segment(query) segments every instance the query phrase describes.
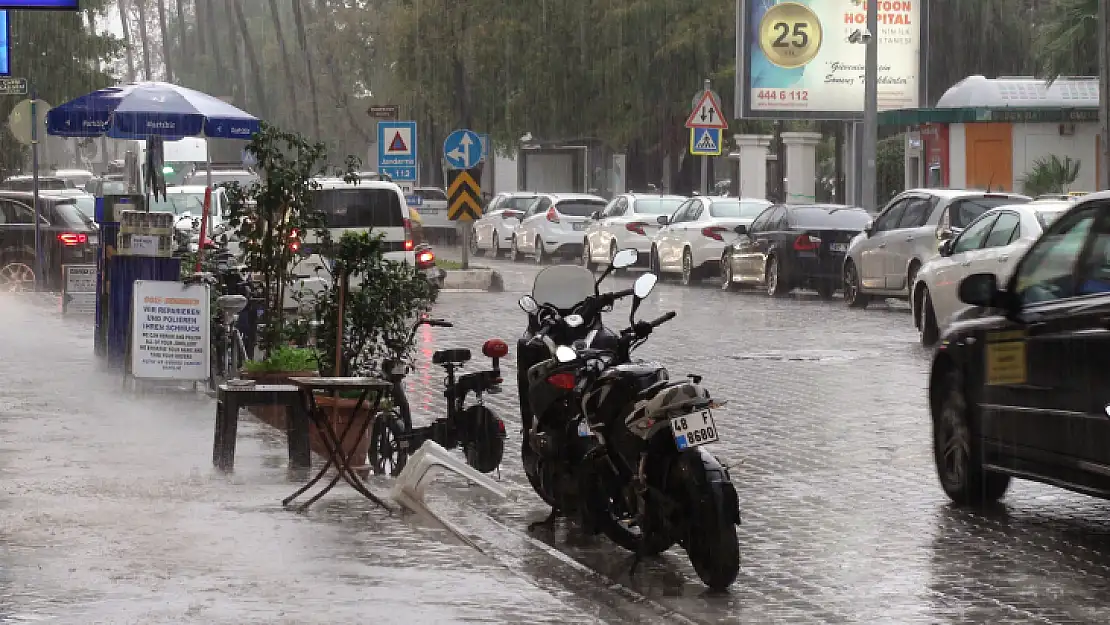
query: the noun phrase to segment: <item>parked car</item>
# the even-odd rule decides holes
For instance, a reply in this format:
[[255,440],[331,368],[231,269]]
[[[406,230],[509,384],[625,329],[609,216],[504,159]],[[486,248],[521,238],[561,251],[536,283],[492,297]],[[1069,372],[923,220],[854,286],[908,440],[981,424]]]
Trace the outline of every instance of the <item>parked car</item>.
[[604,209],[591,215],[591,222],[586,231],[583,244],[582,263],[591,271],[600,263],[609,263],[618,250],[632,248],[638,250],[640,262],[647,264],[650,256],[652,239],[661,227],[658,222],[659,216],[670,216],[688,198],[672,195],[626,193],[615,196]]
[[123,195],[127,193],[127,185],[122,174],[107,174],[101,177],[94,178],[87,182],[83,187],[86,192],[96,197],[102,197],[106,195]]
[[[61,287],[63,264],[95,264],[98,233],[91,219],[77,209],[74,198],[53,196],[42,194],[39,198],[40,220],[39,224],[44,273],[43,282],[47,288],[56,289]],[[11,191],[0,191],[0,291],[29,290],[34,288],[35,276],[35,216],[33,194]]]
[[436,187],[418,187],[413,190],[413,195],[422,199],[417,208],[421,215],[426,234],[438,239],[443,238],[451,239],[455,236],[456,228],[456,223],[448,219],[448,198],[444,190]]
[[[33,192],[34,186],[34,180],[32,175],[16,175],[6,178],[0,185],[0,190],[23,191],[28,193]],[[64,178],[40,175],[38,178],[38,185],[39,191],[52,190],[64,190],[72,188]]]
[[937,243],[961,231],[986,211],[997,206],[1032,201],[1024,195],[967,190],[915,189],[901,193],[891,200],[868,227],[851,243],[843,270],[845,301],[851,307],[865,307],[873,296],[890,297],[908,299],[918,270],[924,263],[937,255]]
[[[211,172],[211,184],[215,186],[235,182],[244,188],[260,181],[260,176],[255,172],[244,169],[221,169],[213,168]],[[199,167],[181,181],[181,186],[208,186],[208,175],[206,167]]]
[[738,239],[726,247],[721,259],[721,287],[727,291],[737,285],[763,286],[769,296],[782,296],[797,288],[813,288],[822,298],[831,298],[839,286],[841,270],[849,241],[860,232],[870,219],[870,214],[858,207],[828,204],[778,205],[767,208],[748,226],[737,226]]
[[965,307],[958,299],[957,286],[962,279],[971,274],[989,272],[997,276],[1000,283],[1004,283],[1026,249],[1041,235],[1045,228],[1072,206],[1074,202],[1066,201],[1036,201],[1024,204],[1007,205],[989,210],[973,222],[960,234],[939,244],[939,255],[923,265],[917,275],[911,302],[914,322],[919,331],[922,345],[932,346],[954,312]]
[[490,200],[483,212],[483,216],[473,224],[473,234],[471,238],[471,251],[477,255],[489,250],[494,257],[500,256],[503,250],[510,250],[513,234],[524,213],[537,198],[537,194],[529,192],[507,192],[498,194]]
[[606,205],[606,200],[595,195],[566,193],[562,194],[539,194],[536,199],[529,207],[514,231],[510,244],[510,256],[513,261],[520,260],[526,254],[532,255],[538,264],[542,264],[552,255],[560,255],[567,258],[580,257],[582,250],[583,235],[590,221],[589,216]]
[[671,216],[658,216],[657,222],[662,226],[652,239],[649,259],[651,270],[662,277],[665,273],[680,273],[682,284],[689,284],[708,275],[716,275],[719,271],[719,264],[726,246],[736,240],[735,228],[740,225],[748,225],[772,203],[763,199],[707,196],[692,198],[681,204]]
[[1110,498],[1110,444],[1110,332],[1106,331],[1110,308],[1110,192],[1089,194],[1050,224],[1017,262],[1009,278],[1002,282],[994,272],[975,273],[962,279],[957,291],[962,302],[968,305],[942,335],[933,357],[928,391],[936,469],[943,491],[958,505],[986,505],[1003,497],[1014,477],[1033,480],[1105,499]]
[[50,175],[65,180],[69,187],[75,189],[82,189],[82,187],[96,176],[90,171],[81,169],[58,169],[50,171]]
[[[148,197],[148,206],[151,211],[171,212],[178,216],[189,215],[199,220],[203,213],[204,201],[206,190],[206,186],[186,185],[187,186],[167,187],[165,198]],[[229,209],[225,190],[221,188],[214,188],[212,195],[207,232],[212,233],[214,228],[225,220],[228,215]]]

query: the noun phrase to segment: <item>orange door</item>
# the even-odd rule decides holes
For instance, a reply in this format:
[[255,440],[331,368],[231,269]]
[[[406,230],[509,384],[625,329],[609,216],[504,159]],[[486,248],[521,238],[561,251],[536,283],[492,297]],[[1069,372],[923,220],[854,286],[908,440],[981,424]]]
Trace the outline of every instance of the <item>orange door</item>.
[[965,125],[966,147],[966,161],[967,165],[966,186],[972,189],[990,189],[996,191],[1013,191],[1012,153],[1012,125],[1008,123],[969,123]]

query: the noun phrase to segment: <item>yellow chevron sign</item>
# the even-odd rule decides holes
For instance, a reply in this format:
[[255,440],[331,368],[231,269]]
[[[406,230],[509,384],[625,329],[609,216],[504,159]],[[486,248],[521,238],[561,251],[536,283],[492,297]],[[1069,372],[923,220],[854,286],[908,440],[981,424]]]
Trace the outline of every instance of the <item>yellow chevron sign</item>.
[[480,199],[480,186],[475,177],[476,169],[469,170],[453,170],[448,173],[448,194],[449,201],[448,216],[449,220],[458,220],[469,221],[479,219],[482,215],[482,209]]

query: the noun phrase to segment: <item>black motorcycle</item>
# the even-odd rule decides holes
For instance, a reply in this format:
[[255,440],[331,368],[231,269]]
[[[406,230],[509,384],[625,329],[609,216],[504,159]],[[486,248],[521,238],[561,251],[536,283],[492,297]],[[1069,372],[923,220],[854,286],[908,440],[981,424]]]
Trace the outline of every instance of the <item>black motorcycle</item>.
[[610,539],[640,556],[658,554],[676,543],[684,547],[700,579],[713,590],[722,590],[731,585],[738,575],[740,558],[736,527],[740,522],[738,497],[727,468],[703,447],[720,439],[711,411],[720,406],[701,385],[700,375],[672,381],[665,367],[631,360],[631,352],[646,341],[654,328],[676,317],[672,311],[651,322],[635,321],[636,310],[655,285],[657,276],[646,273],[636,281],[629,328],[620,333],[615,349],[557,347],[556,360],[565,365],[578,367],[573,394],[597,443],[585,452],[579,492],[588,529],[605,533]]
[[535,491],[553,510],[548,522],[559,515],[577,510],[577,478],[575,471],[594,438],[579,435],[580,417],[573,401],[576,366],[559,363],[553,356],[558,345],[579,344],[583,347],[616,347],[618,336],[603,326],[601,316],[617,299],[632,295],[631,289],[612,293],[598,293],[599,285],[611,271],[634,264],[637,257],[636,250],[625,250],[617,254],[611,267],[595,281],[592,273],[578,266],[555,266],[544,270],[535,279],[532,295],[521,298],[520,306],[528,315],[528,329],[518,341],[517,380],[522,420],[522,462],[529,481]]

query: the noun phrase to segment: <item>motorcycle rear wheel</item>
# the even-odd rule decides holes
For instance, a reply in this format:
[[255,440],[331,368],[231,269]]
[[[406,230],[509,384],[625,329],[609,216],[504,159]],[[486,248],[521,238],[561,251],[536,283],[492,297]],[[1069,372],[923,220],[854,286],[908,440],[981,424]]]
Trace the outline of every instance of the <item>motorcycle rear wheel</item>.
[[721,523],[717,518],[700,520],[694,523],[686,542],[687,553],[698,576],[713,591],[724,591],[737,579],[740,566],[739,543],[735,525],[731,523]]

